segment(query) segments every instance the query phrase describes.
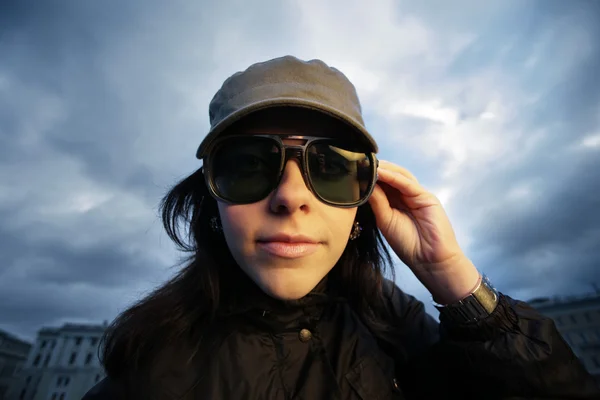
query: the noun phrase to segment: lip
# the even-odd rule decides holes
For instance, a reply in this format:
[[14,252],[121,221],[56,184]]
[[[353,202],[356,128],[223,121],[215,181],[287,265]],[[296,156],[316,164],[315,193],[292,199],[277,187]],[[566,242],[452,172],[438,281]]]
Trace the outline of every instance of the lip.
[[292,235],[282,233],[263,238],[257,241],[259,249],[273,256],[290,259],[305,257],[317,251],[320,245],[319,241],[303,235]]
[[271,242],[292,243],[317,244],[321,242],[304,235],[297,235],[291,234],[279,233],[274,235],[263,238],[259,238],[258,242]]
[[320,245],[317,243],[303,243],[295,242],[297,243],[283,242],[258,242],[259,248],[270,255],[283,258],[292,259],[304,257],[315,253]]

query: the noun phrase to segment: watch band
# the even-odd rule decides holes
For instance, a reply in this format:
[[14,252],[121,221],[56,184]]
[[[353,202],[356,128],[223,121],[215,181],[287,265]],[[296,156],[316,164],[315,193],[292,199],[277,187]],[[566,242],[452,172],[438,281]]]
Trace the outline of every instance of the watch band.
[[434,306],[440,311],[440,315],[443,315],[458,324],[473,323],[488,317],[496,308],[499,300],[499,292],[494,288],[486,275],[482,274],[480,282],[470,295],[463,299],[455,303],[447,305],[441,305],[434,302]]

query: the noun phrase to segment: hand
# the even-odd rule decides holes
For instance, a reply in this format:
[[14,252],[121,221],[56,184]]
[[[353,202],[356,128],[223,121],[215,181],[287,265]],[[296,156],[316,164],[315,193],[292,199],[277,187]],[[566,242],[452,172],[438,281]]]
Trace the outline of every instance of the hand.
[[466,297],[478,282],[479,272],[461,250],[450,222],[439,200],[421,186],[416,178],[408,170],[392,163],[380,160],[378,171],[379,180],[369,201],[376,217],[378,227],[392,249],[404,264],[406,264],[433,295],[435,300],[441,303],[449,303]]

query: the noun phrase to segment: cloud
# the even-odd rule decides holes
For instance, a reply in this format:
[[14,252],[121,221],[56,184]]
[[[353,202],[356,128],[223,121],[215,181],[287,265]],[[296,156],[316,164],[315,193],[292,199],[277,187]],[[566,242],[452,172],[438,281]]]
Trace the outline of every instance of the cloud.
[[581,146],[591,149],[594,148],[600,148],[600,134],[593,134],[591,135],[585,136],[581,142]]
[[[236,1],[213,3],[184,1],[70,2],[54,0],[41,3],[11,0],[0,5],[0,52],[5,56],[0,67],[0,251],[4,258],[0,271],[0,326],[31,339],[39,327],[71,320],[96,322],[112,318],[135,298],[167,279],[178,256],[162,232],[156,213],[157,203],[170,185],[200,165],[193,155],[208,126],[208,102],[226,77],[256,62],[290,53],[305,59],[320,58],[346,73],[358,89],[368,126],[381,144],[381,157],[408,167],[440,197],[469,256],[504,292],[524,299],[542,294],[581,292],[597,277],[598,258],[593,245],[600,240],[597,173],[600,92],[597,85],[600,55],[594,40],[600,33],[594,3],[505,1],[492,4],[474,1],[398,3],[388,0],[365,2],[257,1],[250,8]],[[397,280],[404,289],[422,299],[433,314],[426,291],[401,264]]]

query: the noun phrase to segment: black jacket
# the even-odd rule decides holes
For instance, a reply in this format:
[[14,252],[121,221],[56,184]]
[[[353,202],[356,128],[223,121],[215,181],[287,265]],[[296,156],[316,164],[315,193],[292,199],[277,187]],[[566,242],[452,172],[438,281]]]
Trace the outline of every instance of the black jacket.
[[[456,326],[443,319],[440,325],[424,311],[423,304],[388,281],[386,285],[386,297],[395,317],[390,323],[403,328],[402,332],[387,340],[367,327],[346,301],[317,290],[292,306],[260,295],[241,312],[230,316],[228,332],[220,334],[218,347],[195,368],[183,367],[184,362],[174,354],[167,353],[161,364],[172,372],[152,379],[152,398],[178,398],[199,377],[199,381],[183,399],[274,399],[339,400],[417,399],[600,399],[600,391],[556,329],[552,320],[541,315],[524,303],[502,295],[498,307],[490,317],[473,326]],[[106,377],[86,394],[82,400],[98,400],[133,397],[120,394],[122,388],[114,381]],[[142,395],[142,387],[135,393],[147,399],[151,394]]]

